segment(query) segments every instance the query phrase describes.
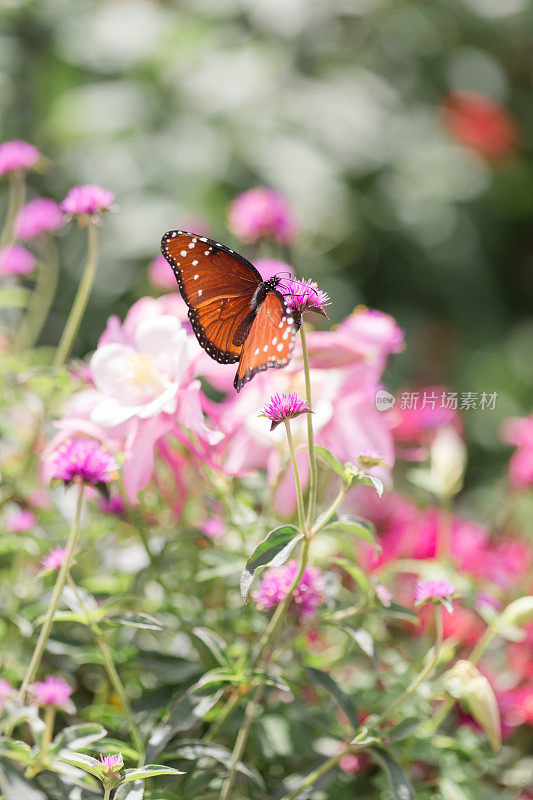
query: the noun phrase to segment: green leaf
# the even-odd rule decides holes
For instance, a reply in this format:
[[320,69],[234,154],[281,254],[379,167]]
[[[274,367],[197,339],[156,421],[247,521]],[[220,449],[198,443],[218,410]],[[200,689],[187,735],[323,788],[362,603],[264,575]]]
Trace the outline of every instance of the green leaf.
[[116,791],[113,800],[143,800],[145,788],[144,780],[136,780],[133,784],[134,785],[120,784]]
[[206,628],[201,627],[197,627],[192,630],[193,637],[194,635],[209,652],[219,665],[233,669],[233,665],[227,654],[227,644],[218,634]]
[[355,703],[349,695],[342,690],[330,675],[318,669],[307,667],[306,670],[312,683],[317,686],[326,690],[333,696],[352,724],[355,730],[359,727],[360,722],[359,717]]
[[70,764],[79,768],[101,779],[102,775],[102,766],[101,762],[90,756],[77,752],[72,753],[66,753],[61,756],[61,760],[65,761]]
[[114,624],[113,623],[141,629],[159,631],[164,630],[164,625],[155,618],[147,614],[140,612],[123,612],[125,613],[116,614],[106,617],[105,620],[107,623]]
[[413,623],[416,625],[420,624],[419,619],[416,613],[393,600],[388,606],[384,607],[385,611],[396,617]]
[[[167,758],[182,758],[186,760],[196,760],[207,757],[212,759],[229,769],[232,762],[232,755],[231,751],[220,745],[193,740],[187,742],[181,743],[169,753],[165,754]],[[264,788],[264,782],[259,773],[254,769],[240,762],[237,766],[237,770],[254,782],[258,786],[262,789]]]
[[356,629],[346,624],[341,624],[341,629],[350,636],[362,651],[372,661],[375,668],[379,670],[379,663],[373,637],[365,629],[361,628]]
[[52,749],[55,753],[60,750],[67,749],[75,751],[84,748],[97,741],[106,737],[107,733],[106,729],[102,726],[96,723],[82,723],[65,728],[54,739],[52,745]]
[[246,602],[251,585],[257,571],[266,567],[275,567],[280,566],[286,562],[296,544],[304,537],[293,525],[284,525],[269,532],[267,536],[255,549],[247,561],[241,577],[241,593],[244,601]]
[[334,530],[358,536],[363,538],[370,542],[376,549],[381,549],[377,544],[375,538],[375,529],[372,523],[368,521],[360,519],[350,519],[345,517],[332,521],[327,525],[326,530]]
[[28,763],[31,757],[31,749],[27,744],[21,741],[8,739],[9,738],[0,737],[0,755],[8,757],[9,759],[18,761],[24,763]]
[[376,491],[380,498],[384,489],[383,482],[375,476],[363,473],[357,467],[352,464],[347,464],[345,470],[346,479],[345,480],[348,486],[353,487],[357,485],[372,486]]
[[421,723],[421,719],[410,717],[403,720],[399,723],[388,730],[387,735],[388,742],[399,742],[411,736],[419,727]]
[[315,452],[345,483],[346,476],[346,471],[344,465],[326,448],[322,446],[315,446]]
[[0,758],[0,790],[4,800],[47,800],[47,795],[35,786],[35,784],[28,782],[10,762]]
[[368,748],[385,771],[389,780],[394,800],[417,800],[414,790],[409,780],[398,763],[390,753],[385,748],[375,745]]
[[123,783],[128,783],[136,780],[149,778],[160,775],[180,775],[185,774],[184,772],[168,766],[154,764],[150,764],[139,768],[125,770],[124,773]]
[[163,750],[174,735],[189,730],[201,720],[205,715],[219,700],[221,692],[206,696],[195,695],[190,691],[178,699],[171,706],[166,720],[154,728],[151,734],[146,751],[147,760],[153,759]]
[[202,675],[192,688],[193,692],[208,687],[219,686],[224,683],[239,684],[250,679],[245,674],[238,674],[225,668],[215,668]]
[[339,558],[334,558],[331,563],[338,565],[346,571],[359,587],[363,593],[365,597],[369,596],[371,589],[371,584],[365,572],[357,565],[347,559]]

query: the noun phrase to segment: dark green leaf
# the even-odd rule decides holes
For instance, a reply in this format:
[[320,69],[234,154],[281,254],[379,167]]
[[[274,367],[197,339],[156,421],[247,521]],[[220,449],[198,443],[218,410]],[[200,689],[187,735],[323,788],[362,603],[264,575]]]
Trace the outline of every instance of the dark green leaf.
[[368,749],[386,772],[393,794],[394,800],[416,800],[416,795],[412,786],[409,780],[400,766],[391,754],[384,748],[375,744]]
[[421,720],[417,718],[411,717],[403,720],[387,731],[387,737],[390,742],[395,742],[402,741],[412,735],[420,726]]
[[204,646],[209,652],[218,664],[224,667],[234,668],[227,654],[227,644],[218,634],[206,628],[201,627],[197,627],[193,629],[192,633]]
[[247,561],[241,577],[241,591],[242,596],[245,602],[254,577],[257,571],[265,567],[275,567],[280,566],[286,562],[297,542],[303,538],[303,534],[290,524],[271,530],[266,538],[257,546]]
[[329,674],[317,669],[308,667],[306,670],[313,684],[322,688],[329,692],[336,700],[356,730],[359,726],[360,722],[359,717],[355,703],[349,695],[343,691]]

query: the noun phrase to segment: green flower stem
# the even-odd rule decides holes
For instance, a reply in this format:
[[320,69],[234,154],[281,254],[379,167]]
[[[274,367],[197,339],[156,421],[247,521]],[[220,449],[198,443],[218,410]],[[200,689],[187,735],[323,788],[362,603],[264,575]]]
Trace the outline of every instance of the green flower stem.
[[432,656],[421,671],[414,679],[405,691],[380,715],[379,720],[382,723],[391,717],[396,710],[410,697],[417,688],[433,671],[439,662],[442,646],[443,631],[442,630],[442,608],[440,604],[435,605],[435,621],[436,639]]
[[98,226],[92,219],[88,224],[88,247],[87,258],[82,278],[74,302],[72,306],[55,355],[53,363],[54,368],[61,367],[68,358],[85,312],[96,274],[98,259]]
[[297,502],[299,530],[303,533],[304,532],[303,527],[305,517],[304,504],[299,470],[297,462],[293,438],[289,420],[287,418],[284,422],[292,466],[294,472]]
[[59,269],[57,248],[53,237],[48,237],[43,255],[38,264],[36,274],[36,282],[27,308],[23,319],[19,334],[16,338],[16,343],[19,349],[31,348],[38,340],[49,313],[56,292]]
[[[317,480],[318,476],[316,456],[314,448],[314,439],[312,413],[307,413],[307,420],[308,442],[310,466],[308,506],[306,523],[309,528],[315,517],[316,510],[317,490]],[[309,359],[304,326],[303,321],[300,328],[300,335],[302,348],[306,394],[306,398],[309,409],[312,411],[312,402]]]
[[14,172],[10,174],[10,181],[8,207],[6,217],[0,238],[0,247],[10,246],[15,241],[14,228],[15,219],[24,204],[25,196],[25,180],[22,173]]
[[203,738],[207,742],[212,741],[216,736],[226,721],[232,714],[239,704],[241,697],[239,693],[235,692],[226,702],[220,713],[216,719],[212,724]]
[[229,800],[234,784],[238,766],[242,758],[252,725],[263,691],[263,687],[259,686],[254,689],[246,707],[243,723],[238,733],[232,754],[230,768],[222,788],[220,796],[220,800]]
[[[484,634],[480,639],[472,651],[469,660],[472,664],[477,665],[480,660],[487,649],[497,635],[498,631],[496,625],[489,625]],[[427,729],[429,733],[435,733],[440,727],[457,702],[456,698],[448,697],[442,704],[438,712],[429,723]]]
[[54,617],[71,567],[74,554],[79,535],[85,488],[84,484],[79,484],[78,497],[75,517],[70,530],[67,542],[65,558],[58,574],[44,623],[41,628],[37,643],[20,689],[20,696],[23,700],[38,671],[53,624]]
[[138,766],[144,765],[144,745],[135,722],[129,701],[125,690],[104,637],[96,628],[92,628],[96,644],[101,654],[107,674],[114,689],[119,698],[128,723],[133,742],[139,754],[139,759]]
[[111,787],[105,787],[104,790],[104,800],[110,800]]
[[314,536],[322,530],[328,523],[334,515],[344,499],[348,491],[348,487],[342,486],[337,496],[328,509],[325,510],[319,517],[311,529],[312,536]]

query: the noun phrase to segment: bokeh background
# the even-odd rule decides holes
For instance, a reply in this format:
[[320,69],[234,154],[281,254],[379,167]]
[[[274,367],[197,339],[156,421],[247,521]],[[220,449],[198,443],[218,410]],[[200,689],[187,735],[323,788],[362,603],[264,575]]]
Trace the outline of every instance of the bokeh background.
[[[110,313],[123,315],[133,300],[153,290],[146,271],[164,230],[206,218],[214,235],[252,257],[262,254],[235,241],[227,229],[227,206],[238,193],[257,185],[270,185],[290,198],[301,232],[290,256],[301,275],[315,278],[332,296],[331,321],[339,321],[360,302],[392,313],[406,331],[407,349],[395,360],[386,378],[393,389],[440,383],[459,391],[499,392],[497,410],[465,414],[471,446],[470,473],[474,486],[499,471],[508,452],[500,439],[499,424],[506,416],[530,413],[533,383],[533,269],[532,62],[533,6],[526,0],[210,0],[177,3],[148,0],[2,0],[0,15],[0,139],[23,138],[37,145],[54,166],[33,181],[33,191],[60,199],[73,184],[95,181],[117,194],[117,212],[107,218],[98,280],[76,349],[79,356],[93,349]],[[83,266],[84,239],[71,229],[61,237],[62,281],[42,342],[57,342]]]

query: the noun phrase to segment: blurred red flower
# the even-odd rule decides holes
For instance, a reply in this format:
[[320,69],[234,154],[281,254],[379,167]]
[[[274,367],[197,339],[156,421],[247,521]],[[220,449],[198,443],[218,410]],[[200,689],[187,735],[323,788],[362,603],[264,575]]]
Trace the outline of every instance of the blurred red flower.
[[441,116],[444,124],[454,139],[475,150],[488,160],[497,160],[505,158],[515,152],[520,143],[521,137],[517,122],[507,110],[492,100],[480,93],[464,90],[449,93],[441,105]]

